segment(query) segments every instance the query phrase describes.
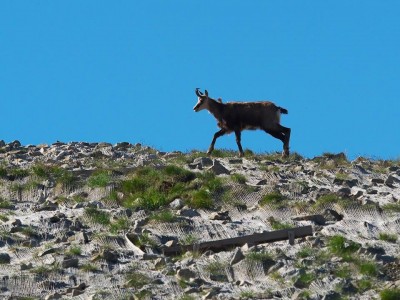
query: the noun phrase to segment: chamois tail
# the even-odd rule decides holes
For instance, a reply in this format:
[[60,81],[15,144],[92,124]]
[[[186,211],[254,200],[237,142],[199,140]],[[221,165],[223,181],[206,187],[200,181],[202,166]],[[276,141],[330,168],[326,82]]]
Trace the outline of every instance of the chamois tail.
[[288,110],[284,108],[280,107],[278,107],[278,110],[283,114],[288,114]]

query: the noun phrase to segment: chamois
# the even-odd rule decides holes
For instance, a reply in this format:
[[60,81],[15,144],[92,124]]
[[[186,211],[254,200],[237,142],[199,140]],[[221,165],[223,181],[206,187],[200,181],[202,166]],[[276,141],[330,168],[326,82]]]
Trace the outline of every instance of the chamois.
[[208,92],[206,89],[203,95],[197,87],[195,92],[198,97],[198,101],[193,109],[196,112],[206,109],[216,118],[220,130],[215,133],[211,143],[207,152],[208,155],[214,150],[214,146],[217,138],[229,133],[234,132],[235,134],[240,156],[243,156],[244,154],[241,144],[241,131],[248,129],[253,130],[258,129],[262,130],[283,142],[283,149],[282,156],[286,158],[289,154],[289,144],[291,129],[280,125],[280,115],[289,113],[286,109],[280,107],[269,101],[249,102],[233,102],[223,103],[208,96]]

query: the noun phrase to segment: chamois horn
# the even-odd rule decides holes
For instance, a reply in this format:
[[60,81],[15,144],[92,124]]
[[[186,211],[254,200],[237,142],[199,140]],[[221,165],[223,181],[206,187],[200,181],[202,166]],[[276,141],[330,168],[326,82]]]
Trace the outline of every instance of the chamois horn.
[[197,96],[200,97],[204,95],[199,91],[199,88],[196,88],[196,92],[195,90]]

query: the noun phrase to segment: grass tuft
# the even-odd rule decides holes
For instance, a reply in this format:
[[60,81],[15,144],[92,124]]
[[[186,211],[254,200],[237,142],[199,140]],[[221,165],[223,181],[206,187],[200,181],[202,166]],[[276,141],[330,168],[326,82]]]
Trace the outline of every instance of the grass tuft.
[[381,300],[396,300],[400,299],[400,290],[399,288],[395,288],[393,289],[385,289],[380,292],[380,294]]
[[285,198],[279,191],[275,191],[266,195],[261,199],[259,203],[261,206],[270,205],[274,207],[279,206]]

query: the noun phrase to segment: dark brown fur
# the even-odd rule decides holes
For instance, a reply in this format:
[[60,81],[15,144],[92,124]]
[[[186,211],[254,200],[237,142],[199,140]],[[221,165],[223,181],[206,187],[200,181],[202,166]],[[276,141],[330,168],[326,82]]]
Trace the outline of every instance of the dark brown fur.
[[215,133],[214,137],[208,150],[209,155],[213,151],[215,142],[218,137],[228,133],[235,132],[236,140],[239,150],[239,154],[243,156],[243,150],[241,144],[241,131],[248,129],[252,130],[259,129],[263,130],[283,142],[283,155],[288,157],[289,153],[290,128],[280,125],[280,117],[281,113],[286,114],[288,113],[286,109],[277,106],[273,103],[268,101],[252,102],[230,102],[225,104],[217,101],[209,97],[207,91],[203,94],[196,89],[196,94],[198,97],[198,102],[194,108],[195,112],[206,108],[215,117],[221,130]]

